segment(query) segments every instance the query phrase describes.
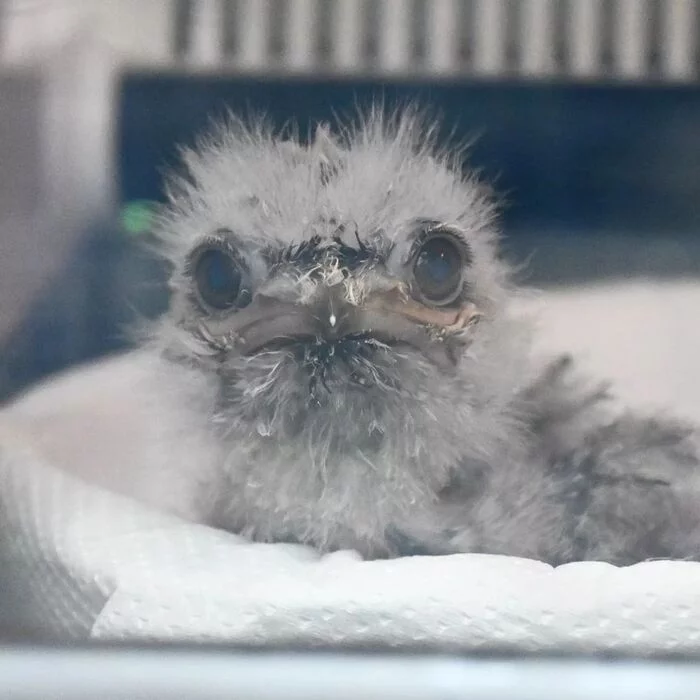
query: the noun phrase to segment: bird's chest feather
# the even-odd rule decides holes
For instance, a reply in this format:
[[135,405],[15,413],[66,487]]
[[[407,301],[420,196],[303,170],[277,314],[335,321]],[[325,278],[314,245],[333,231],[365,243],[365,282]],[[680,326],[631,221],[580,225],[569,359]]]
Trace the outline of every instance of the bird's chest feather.
[[[325,386],[310,390],[305,377],[278,377],[278,382],[254,396],[238,394],[236,403],[229,403],[221,424],[224,435],[222,460],[225,484],[220,506],[228,527],[260,540],[307,539],[322,546],[331,541],[344,546],[363,548],[362,541],[381,542],[396,524],[429,518],[439,492],[448,481],[456,462],[455,450],[460,448],[450,421],[442,421],[415,386],[409,393],[341,382],[330,364]],[[257,386],[253,379],[246,386]]]
[[254,440],[257,444],[240,444],[229,453],[229,462],[226,470],[227,496],[224,508],[233,528],[254,539],[266,541],[292,540],[313,543],[324,548],[329,545],[365,549],[360,543],[368,541],[379,547],[391,529],[411,520],[428,518],[438,489],[416,464],[392,462],[386,457],[379,461],[377,455],[332,450],[328,453],[307,449],[302,445],[286,445],[282,450]]
[[392,530],[432,530],[442,492],[469,457],[492,455],[503,437],[502,410],[492,403],[477,401],[473,394],[419,355],[374,352],[362,366],[359,378],[354,364],[315,349],[310,353],[312,368],[287,349],[233,360],[221,370],[215,438],[221,448],[221,483],[217,497],[217,524],[260,541],[298,540],[326,548],[349,547],[380,555]]

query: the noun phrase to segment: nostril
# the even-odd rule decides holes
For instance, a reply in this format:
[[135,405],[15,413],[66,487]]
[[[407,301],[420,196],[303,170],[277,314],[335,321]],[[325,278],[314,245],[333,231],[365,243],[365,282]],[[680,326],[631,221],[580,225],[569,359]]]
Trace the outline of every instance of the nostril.
[[345,326],[347,325],[348,309],[344,296],[345,293],[343,284],[328,286],[321,295],[318,300],[315,312],[315,317],[321,326],[324,334],[331,338],[336,338],[343,334]]
[[325,335],[332,339],[336,339],[345,333],[347,314],[343,311],[329,305],[325,310],[320,319],[323,329]]

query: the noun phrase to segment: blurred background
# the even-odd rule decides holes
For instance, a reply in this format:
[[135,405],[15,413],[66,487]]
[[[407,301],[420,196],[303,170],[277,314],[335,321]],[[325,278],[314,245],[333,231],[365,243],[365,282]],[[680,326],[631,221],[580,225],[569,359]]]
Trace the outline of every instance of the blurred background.
[[138,316],[156,316],[167,304],[163,267],[143,250],[153,203],[163,200],[162,174],[177,161],[177,144],[188,144],[224,111],[266,111],[278,124],[293,118],[303,128],[382,97],[387,104],[415,99],[436,109],[457,137],[473,140],[471,161],[504,197],[505,255],[522,265],[521,281],[541,293],[529,303],[540,313],[544,349],[572,348],[591,369],[616,379],[625,398],[700,418],[700,63],[700,0],[1,0],[0,15],[0,401],[58,370],[128,347],[128,325]]

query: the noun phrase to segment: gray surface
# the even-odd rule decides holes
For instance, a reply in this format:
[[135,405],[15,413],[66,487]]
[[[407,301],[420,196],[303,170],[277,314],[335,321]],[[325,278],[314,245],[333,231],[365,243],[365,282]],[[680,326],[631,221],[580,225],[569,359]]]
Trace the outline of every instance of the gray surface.
[[316,654],[248,654],[220,651],[110,650],[99,648],[92,650],[54,650],[2,649],[0,655],[0,682],[3,698],[10,700],[52,700],[57,698],[115,700],[165,699],[212,700],[218,699],[259,700],[351,700],[375,698],[405,700],[472,698],[482,700],[553,700],[565,697],[569,700],[676,700],[696,698],[700,680],[700,666],[677,663],[663,663],[532,660],[468,660],[448,657],[412,656],[407,657]]
[[41,85],[38,76],[27,73],[9,73],[0,74],[0,196],[0,339],[22,315],[30,299],[43,286],[48,269],[61,260],[54,253],[43,250],[34,224],[41,197],[41,174],[39,126],[40,115]]

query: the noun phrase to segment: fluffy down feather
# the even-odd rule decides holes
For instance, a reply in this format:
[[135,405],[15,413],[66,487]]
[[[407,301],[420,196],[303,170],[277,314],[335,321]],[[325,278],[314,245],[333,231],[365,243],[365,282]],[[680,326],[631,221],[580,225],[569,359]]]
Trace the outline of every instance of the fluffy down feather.
[[[654,557],[696,558],[700,554],[697,440],[691,428],[656,419],[608,415],[605,390],[578,377],[569,359],[559,359],[542,368],[531,358],[529,320],[512,316],[509,304],[518,293],[507,265],[499,258],[491,193],[462,167],[462,152],[439,149],[432,122],[409,110],[389,117],[377,110],[350,126],[322,127],[308,140],[275,131],[258,121],[251,127],[233,119],[184,156],[185,172],[170,183],[170,203],[158,225],[164,253],[172,264],[172,306],[151,332],[147,347],[159,365],[153,387],[172,425],[195,434],[204,446],[182,513],[261,541],[300,541],[324,550],[355,548],[368,557],[472,551],[520,555],[556,563],[593,558],[622,564]],[[252,294],[304,306],[332,287],[341,290],[343,304],[361,308],[373,294],[396,285],[409,298],[398,269],[407,258],[417,222],[431,221],[457,232],[469,250],[461,299],[480,308],[480,323],[453,334],[458,341],[446,366],[430,351],[364,337],[341,358],[275,344],[247,353],[226,330],[227,315],[208,313],[194,298],[188,259],[192,251],[220,231],[246,259]],[[157,502],[166,485],[147,498]],[[169,479],[180,468],[174,456]],[[445,340],[436,333],[435,348]]]

